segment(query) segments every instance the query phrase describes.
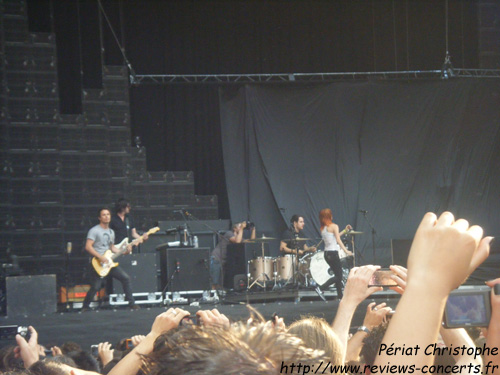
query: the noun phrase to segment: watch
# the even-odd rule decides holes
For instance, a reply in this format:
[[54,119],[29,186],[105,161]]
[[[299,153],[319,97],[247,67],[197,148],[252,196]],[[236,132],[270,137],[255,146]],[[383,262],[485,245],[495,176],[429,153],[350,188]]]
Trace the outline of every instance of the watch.
[[371,331],[367,327],[363,325],[363,326],[358,327],[357,331],[360,332],[360,331],[364,332],[368,334],[370,334]]

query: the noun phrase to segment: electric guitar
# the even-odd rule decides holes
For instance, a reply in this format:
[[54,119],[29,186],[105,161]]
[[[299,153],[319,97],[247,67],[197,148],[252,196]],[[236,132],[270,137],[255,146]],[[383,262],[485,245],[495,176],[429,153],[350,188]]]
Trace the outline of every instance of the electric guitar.
[[[103,256],[107,258],[108,262],[103,264],[96,256],[92,260],[92,264],[95,270],[100,277],[104,277],[108,275],[111,269],[119,265],[119,263],[115,263],[114,260],[126,252],[129,245],[135,246],[143,241],[144,234],[130,243],[128,242],[128,238],[124,238],[120,243],[115,245],[119,250],[119,252],[115,253],[110,249],[106,250]],[[154,227],[146,233],[148,235],[156,233],[161,229],[158,227]]]

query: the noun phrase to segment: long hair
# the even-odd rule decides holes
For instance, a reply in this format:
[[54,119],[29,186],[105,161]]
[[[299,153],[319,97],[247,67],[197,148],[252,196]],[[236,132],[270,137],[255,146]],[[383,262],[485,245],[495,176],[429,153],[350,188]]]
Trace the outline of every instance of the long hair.
[[343,349],[340,340],[331,327],[324,319],[310,316],[295,322],[289,327],[287,332],[298,337],[303,340],[307,347],[319,350],[323,350],[330,360],[332,365],[342,365],[342,357]]
[[324,209],[322,209],[319,214],[319,218],[321,226],[321,231],[322,231],[324,227],[329,225],[332,224],[332,220],[333,216],[332,215],[332,211],[328,208]]

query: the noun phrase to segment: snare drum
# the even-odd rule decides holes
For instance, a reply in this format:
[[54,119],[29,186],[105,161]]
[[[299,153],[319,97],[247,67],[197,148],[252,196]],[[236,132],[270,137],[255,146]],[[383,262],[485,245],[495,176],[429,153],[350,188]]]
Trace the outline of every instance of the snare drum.
[[275,259],[271,257],[259,257],[248,262],[248,272],[250,275],[250,280],[252,281],[256,280],[261,281],[271,280],[273,276]]
[[280,257],[276,258],[276,269],[279,280],[287,281],[293,278],[293,270],[295,259],[295,255],[287,254]]

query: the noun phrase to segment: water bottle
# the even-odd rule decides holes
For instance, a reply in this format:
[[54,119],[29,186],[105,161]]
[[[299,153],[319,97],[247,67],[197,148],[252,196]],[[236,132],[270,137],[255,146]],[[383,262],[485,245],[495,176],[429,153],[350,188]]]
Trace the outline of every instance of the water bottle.
[[193,244],[194,248],[198,248],[199,246],[198,238],[199,237],[195,236],[193,238]]

